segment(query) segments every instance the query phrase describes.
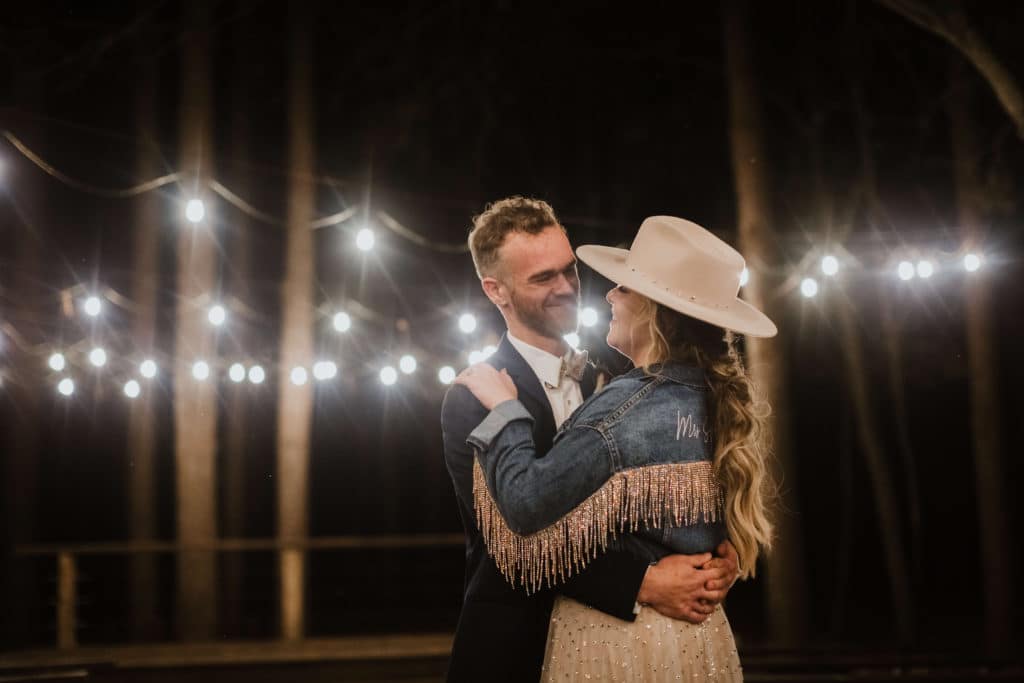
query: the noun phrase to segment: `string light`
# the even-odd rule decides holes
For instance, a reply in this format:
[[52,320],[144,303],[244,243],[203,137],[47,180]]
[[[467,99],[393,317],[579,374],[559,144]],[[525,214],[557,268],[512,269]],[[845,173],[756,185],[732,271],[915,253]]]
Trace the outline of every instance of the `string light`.
[[263,368],[258,365],[253,365],[248,372],[248,376],[250,383],[257,385],[261,384],[265,381],[266,374]]
[[351,329],[352,321],[350,316],[344,312],[337,312],[333,318],[333,325],[336,331],[341,332],[346,332]]
[[[925,259],[899,262],[897,274],[901,280],[908,281],[916,277],[925,279],[956,266],[952,259],[941,258],[936,261]],[[180,174],[172,174],[126,190],[106,190],[86,187],[77,182],[78,189],[111,196],[127,196],[149,191],[168,183],[177,181]],[[103,298],[130,309],[123,301],[125,297],[105,288],[101,296],[88,296],[81,304],[85,314],[91,317],[100,317],[106,304]],[[263,369],[255,366],[246,373],[244,365],[234,364],[228,374],[233,382],[243,382],[247,373],[252,383],[261,383],[266,379]],[[251,215],[256,210],[213,179],[208,186],[218,195]],[[200,223],[207,217],[204,202],[195,197],[184,202],[185,216],[191,223]],[[371,251],[375,245],[375,231],[367,225],[356,231],[356,247],[362,251]],[[350,220],[357,207],[350,207],[344,211],[313,222],[313,228]],[[312,366],[312,375],[318,379],[336,376],[337,366],[329,361],[320,361]],[[825,254],[820,261],[821,273],[830,277],[838,273],[841,263],[833,254]],[[984,262],[978,253],[966,253],[960,263],[966,272],[972,273],[980,269]],[[580,310],[579,323],[582,327],[593,327],[601,317],[593,307],[585,307]],[[458,320],[459,329],[467,335],[477,330],[477,318],[472,313],[463,313]],[[809,277],[801,280],[800,291],[804,297],[815,297],[820,290],[819,281]],[[68,367],[68,359],[62,353],[52,353],[46,362],[54,372],[61,372]],[[88,353],[88,361],[97,368],[106,366],[108,361],[107,351],[98,347]],[[214,325],[222,325],[226,320],[226,309],[220,305],[214,305],[207,312],[208,321]],[[352,320],[347,313],[339,312],[334,315],[334,328],[340,332],[350,331]],[[414,238],[402,232],[408,229],[381,220],[386,227],[423,246],[431,246],[430,240]],[[397,363],[402,372],[410,374],[416,371],[417,363],[413,356],[405,355]],[[153,361],[147,360],[139,365],[138,371],[142,377],[151,378],[157,375],[157,366]],[[208,379],[210,372],[209,364],[199,361],[193,365],[192,372],[196,379]],[[493,346],[469,352],[470,362],[480,362],[493,353]],[[41,162],[5,132],[7,139],[38,166]],[[579,333],[570,333],[563,338],[574,347],[580,346]],[[740,287],[750,284],[750,270],[744,267],[740,277]],[[50,168],[49,173],[63,182],[76,186],[72,180]],[[449,365],[438,370],[439,381],[445,382],[441,375],[448,376],[448,371],[455,372]],[[304,384],[310,377],[305,368],[294,368],[305,374]],[[70,384],[74,392],[74,381],[65,378]],[[381,371],[383,382],[386,374],[384,367]],[[929,253],[926,248],[916,253]],[[4,170],[0,162],[0,176]],[[373,317],[360,313],[363,318]]]
[[290,373],[290,379],[293,384],[297,386],[301,386],[306,384],[308,380],[308,374],[306,369],[301,366],[295,366]]
[[214,305],[209,310],[207,316],[210,323],[215,326],[220,326],[226,321],[226,312],[222,305]]
[[58,384],[58,392],[65,396],[70,396],[74,393],[75,389],[75,385],[73,381],[69,378],[63,378]]
[[367,252],[373,249],[375,242],[375,235],[372,229],[365,227],[358,231],[356,239],[356,245],[359,250]]
[[497,347],[493,345],[487,345],[481,350],[482,358],[485,359],[489,357],[497,351]]
[[102,304],[100,299],[95,296],[90,296],[85,300],[83,308],[86,314],[92,317],[97,317],[100,313],[102,309]]
[[390,386],[396,383],[398,376],[397,372],[393,366],[386,366],[381,369],[379,374],[380,380],[385,386]]
[[337,373],[337,365],[331,361],[318,361],[313,366],[313,375],[316,379],[321,381],[331,379],[335,377]]
[[236,362],[230,366],[228,373],[229,379],[235,383],[239,383],[245,380],[246,376],[246,368],[240,363]]
[[202,221],[205,215],[205,208],[203,202],[198,199],[192,199],[187,202],[185,212],[187,220],[194,224],[197,224]]
[[484,358],[482,351],[478,350],[471,350],[468,354],[468,361],[469,365],[473,365],[481,362]]
[[151,379],[156,376],[158,369],[157,363],[150,359],[146,359],[140,364],[139,369],[140,374],[147,379]]
[[210,368],[207,362],[201,360],[195,362],[192,367],[192,374],[195,379],[199,381],[204,381],[209,378],[210,372]]
[[101,367],[105,365],[107,361],[107,354],[103,348],[98,347],[91,350],[88,357],[91,364],[97,367]]
[[463,313],[458,320],[458,324],[460,331],[466,334],[472,333],[477,328],[477,321],[475,316],[470,313]]
[[456,376],[456,371],[450,366],[444,366],[438,370],[438,379],[442,384],[449,385],[453,382]]
[[140,383],[133,379],[125,383],[123,391],[126,396],[133,399],[139,396],[141,391]]

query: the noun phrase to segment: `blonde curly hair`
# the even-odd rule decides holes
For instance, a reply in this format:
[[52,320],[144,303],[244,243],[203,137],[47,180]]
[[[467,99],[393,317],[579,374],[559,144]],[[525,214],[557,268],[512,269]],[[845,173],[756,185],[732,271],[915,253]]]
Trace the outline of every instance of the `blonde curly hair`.
[[738,552],[740,578],[755,576],[756,561],[761,551],[771,548],[773,528],[767,513],[769,502],[775,495],[766,461],[770,453],[766,423],[770,409],[745,371],[731,332],[677,312],[641,295],[643,302],[637,313],[637,329],[646,329],[651,345],[644,370],[657,375],[658,365],[670,360],[698,366],[704,370],[711,390],[711,414],[715,437],[714,470],[726,493],[726,521],[729,538]]

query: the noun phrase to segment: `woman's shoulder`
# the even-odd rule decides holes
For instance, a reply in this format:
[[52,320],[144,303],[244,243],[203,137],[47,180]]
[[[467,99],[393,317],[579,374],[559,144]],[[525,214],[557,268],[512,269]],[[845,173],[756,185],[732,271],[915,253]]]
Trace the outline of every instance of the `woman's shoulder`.
[[581,408],[577,423],[592,423],[624,414],[635,407],[657,403],[670,403],[677,407],[682,403],[699,407],[705,403],[709,389],[703,372],[700,368],[673,363],[667,363],[661,366],[656,366],[649,371],[642,368],[635,368],[613,379],[602,389],[596,393]]

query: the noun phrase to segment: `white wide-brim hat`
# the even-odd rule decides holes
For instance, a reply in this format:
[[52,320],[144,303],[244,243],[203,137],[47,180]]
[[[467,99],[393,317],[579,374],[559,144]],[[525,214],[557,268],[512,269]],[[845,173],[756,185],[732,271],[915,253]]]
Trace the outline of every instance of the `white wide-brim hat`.
[[746,264],[741,254],[709,231],[694,223],[680,218],[665,216],[653,216],[644,220],[629,250],[599,245],[583,245],[576,250],[579,259],[610,280],[647,297],[673,310],[720,327],[754,337],[770,337],[777,334],[777,327],[765,314],[738,297],[741,276]]

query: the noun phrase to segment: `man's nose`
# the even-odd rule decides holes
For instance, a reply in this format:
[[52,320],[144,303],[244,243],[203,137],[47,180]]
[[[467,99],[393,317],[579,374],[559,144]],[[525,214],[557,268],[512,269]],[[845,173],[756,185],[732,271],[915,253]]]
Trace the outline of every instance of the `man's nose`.
[[578,279],[572,276],[560,274],[556,283],[556,290],[559,294],[563,294],[567,293],[576,294],[578,293]]

